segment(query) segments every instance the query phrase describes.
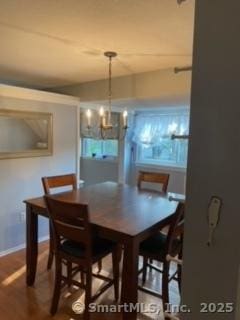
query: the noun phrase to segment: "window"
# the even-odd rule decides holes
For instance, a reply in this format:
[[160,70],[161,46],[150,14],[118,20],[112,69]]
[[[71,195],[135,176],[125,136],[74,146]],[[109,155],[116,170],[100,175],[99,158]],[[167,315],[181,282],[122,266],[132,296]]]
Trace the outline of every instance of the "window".
[[83,156],[88,157],[100,158],[104,158],[109,157],[114,158],[118,156],[118,140],[108,139],[110,140],[100,140],[88,138],[83,138]]
[[149,164],[149,163],[167,166],[186,167],[187,163],[188,140],[174,139],[176,140],[171,139],[172,134],[184,135],[188,134],[189,126],[189,111],[186,109],[181,109],[177,111],[156,112],[151,114],[145,112],[137,114],[135,118],[135,124],[133,140],[137,145],[137,162]]

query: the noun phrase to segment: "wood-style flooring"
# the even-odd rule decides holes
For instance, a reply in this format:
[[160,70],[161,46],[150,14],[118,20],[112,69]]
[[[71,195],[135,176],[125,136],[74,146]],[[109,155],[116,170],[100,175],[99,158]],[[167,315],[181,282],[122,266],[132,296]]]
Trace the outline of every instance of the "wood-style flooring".
[[[70,292],[64,291],[61,298],[57,314],[53,318],[49,313],[49,308],[51,303],[54,275],[54,266],[52,271],[46,271],[48,252],[48,243],[46,242],[39,245],[39,254],[37,274],[34,287],[27,287],[25,283],[25,249],[1,258],[0,259],[0,319],[13,320],[45,320],[49,319],[64,320],[73,320],[82,319],[82,315],[76,315],[72,309],[72,304],[77,301],[84,301],[84,292],[73,288]],[[155,290],[160,290],[161,286],[161,276],[154,271],[148,273],[146,285]],[[95,320],[121,319],[121,314],[115,313],[92,313],[90,319]],[[161,307],[161,300],[139,291],[139,302],[148,304],[155,303]],[[108,291],[97,300],[97,304],[115,304],[113,297],[113,291],[111,287]],[[175,304],[179,302],[179,295],[176,283],[172,282],[170,289],[171,303]],[[145,313],[138,314],[138,319],[162,319],[160,315]],[[107,257],[103,262],[103,274],[108,274],[111,267],[111,260]],[[101,284],[101,280],[94,280],[93,293]]]

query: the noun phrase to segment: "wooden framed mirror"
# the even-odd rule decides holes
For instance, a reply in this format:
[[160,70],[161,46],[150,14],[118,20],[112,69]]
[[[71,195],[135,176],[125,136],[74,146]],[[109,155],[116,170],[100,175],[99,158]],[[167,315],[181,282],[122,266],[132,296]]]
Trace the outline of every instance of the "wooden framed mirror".
[[33,157],[48,156],[52,155],[53,149],[53,122],[51,113],[32,112],[26,111],[20,111],[5,109],[0,109],[0,159],[4,159],[28,157]]

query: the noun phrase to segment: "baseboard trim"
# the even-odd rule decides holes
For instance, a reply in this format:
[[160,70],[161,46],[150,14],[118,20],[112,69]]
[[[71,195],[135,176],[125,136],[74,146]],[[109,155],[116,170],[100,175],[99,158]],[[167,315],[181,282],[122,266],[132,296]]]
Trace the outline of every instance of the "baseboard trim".
[[[19,245],[9,249],[0,252],[0,257],[2,257],[18,251],[26,248],[26,243]],[[38,243],[43,242],[49,240],[49,236],[47,236],[39,238]]]

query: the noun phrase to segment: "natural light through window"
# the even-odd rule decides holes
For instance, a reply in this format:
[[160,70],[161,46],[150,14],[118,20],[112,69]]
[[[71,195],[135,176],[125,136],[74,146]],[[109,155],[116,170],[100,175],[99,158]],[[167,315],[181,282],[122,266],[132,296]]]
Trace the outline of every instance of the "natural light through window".
[[180,108],[178,109],[173,109],[149,113],[150,112],[143,112],[136,114],[135,118],[133,140],[136,145],[137,155],[136,160],[138,163],[149,164],[154,164],[164,166],[172,166],[186,168],[187,162],[188,140],[176,139],[172,140],[172,134],[179,135],[187,135],[189,131],[189,109],[185,108]]
[[[17,270],[6,278],[1,282],[1,285],[6,286],[10,285],[14,282],[20,278],[25,275],[26,271],[26,266],[24,265]],[[48,256],[48,251],[46,250],[38,256],[38,262],[43,261],[41,260],[46,259],[47,254]]]
[[82,142],[83,142],[83,157],[100,158],[104,159],[107,158],[116,158],[118,155],[118,140],[111,139],[103,140],[87,138],[83,138]]

